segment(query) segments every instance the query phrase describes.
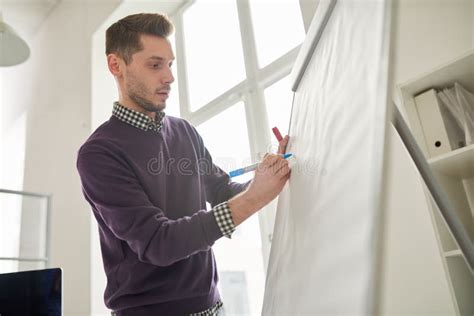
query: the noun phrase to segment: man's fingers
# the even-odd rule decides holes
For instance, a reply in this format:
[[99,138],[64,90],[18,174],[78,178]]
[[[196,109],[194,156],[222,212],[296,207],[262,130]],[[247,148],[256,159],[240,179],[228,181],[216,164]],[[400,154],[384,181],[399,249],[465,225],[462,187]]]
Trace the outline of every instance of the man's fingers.
[[282,167],[286,166],[290,165],[289,164],[288,160],[283,158],[281,154],[266,154],[263,159],[261,163],[261,167],[264,168],[272,168],[273,173],[277,173]]
[[286,149],[286,145],[284,145],[281,143],[280,142],[278,149],[278,154],[284,154]]
[[276,174],[283,176],[287,175],[290,170],[288,162],[285,159],[284,163],[281,164],[276,171]]
[[266,167],[270,167],[274,165],[280,158],[282,158],[281,156],[274,154],[270,154],[264,158],[263,163]]
[[284,154],[286,152],[286,148],[289,141],[289,136],[287,135],[279,142],[278,153],[279,154]]
[[283,158],[281,158],[271,167],[274,174],[280,175],[281,176],[287,173],[287,171],[289,168],[289,164],[287,160]]

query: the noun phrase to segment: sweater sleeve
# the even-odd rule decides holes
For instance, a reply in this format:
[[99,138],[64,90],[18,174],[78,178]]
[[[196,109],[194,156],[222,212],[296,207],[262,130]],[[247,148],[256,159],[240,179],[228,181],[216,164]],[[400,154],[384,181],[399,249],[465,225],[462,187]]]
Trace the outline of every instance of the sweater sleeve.
[[80,176],[84,195],[94,210],[116,237],[126,242],[137,255],[140,261],[160,266],[167,266],[186,258],[198,252],[208,250],[216,240],[223,236],[212,211],[200,210],[191,216],[172,220],[166,217],[163,210],[153,205],[144,191],[139,181],[129,166],[105,148],[95,148],[91,150],[81,150],[78,155],[77,166]]
[[207,200],[211,205],[213,207],[223,202],[228,200],[232,197],[246,189],[250,182],[242,183],[232,182],[228,174],[216,165],[211,164],[212,171],[206,175],[205,182],[206,194]]
[[202,144],[203,148],[204,156],[205,161],[208,162],[210,169],[205,174],[204,183],[205,181],[206,199],[211,205],[213,207],[228,200],[237,194],[243,191],[247,188],[251,181],[243,183],[239,183],[231,181],[229,175],[219,167],[213,163],[213,160],[209,152],[206,147]]
[[211,170],[205,177],[205,184],[207,201],[212,205],[214,214],[219,227],[223,235],[230,239],[236,228],[232,218],[231,210],[227,204],[227,200],[239,193],[245,190],[251,181],[244,183],[231,182],[229,175],[220,168],[212,163],[212,158],[207,149],[204,146],[205,159],[210,162]]
[[185,123],[188,133],[195,144],[199,153],[199,159],[201,163],[203,163],[204,170],[202,170],[204,178],[204,182],[207,202],[209,202],[214,209],[218,205],[230,199],[230,198],[243,191],[249,186],[251,180],[245,183],[232,182],[228,174],[214,163],[211,155],[207,149],[201,136],[194,126],[185,120],[181,120]]

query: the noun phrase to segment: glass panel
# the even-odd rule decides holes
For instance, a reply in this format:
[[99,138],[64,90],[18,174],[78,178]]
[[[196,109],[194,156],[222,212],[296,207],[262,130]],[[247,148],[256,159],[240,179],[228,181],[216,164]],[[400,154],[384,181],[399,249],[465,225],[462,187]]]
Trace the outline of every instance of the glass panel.
[[[229,172],[246,164],[250,164],[250,154],[244,105],[243,102],[240,102],[196,127],[202,137],[206,147],[212,156],[214,163],[227,172]],[[225,138],[221,137],[225,134]],[[239,180],[240,178],[235,178]]]
[[250,311],[248,295],[247,288],[248,285],[244,271],[225,271],[220,273],[220,282],[222,289],[221,293],[224,298],[226,298],[226,301],[231,301],[231,304],[225,304],[226,315],[249,315]]
[[303,21],[298,0],[250,0],[252,20],[254,28],[258,59],[260,67],[264,67],[304,41],[305,34]]
[[[20,253],[20,242],[21,220],[22,196],[10,194],[0,193],[0,257],[18,257]],[[10,271],[17,268],[17,262],[9,262],[5,263],[0,260],[0,271]]]
[[176,64],[177,66],[178,60],[176,55],[175,42],[175,38],[174,34],[168,38],[171,42],[173,51],[175,55],[176,59],[173,63],[172,69],[175,80],[171,85],[171,92],[169,97],[166,103],[165,113],[171,116],[180,117],[179,89],[177,74],[177,69]]
[[[258,217],[256,214],[238,227],[231,240],[223,237],[215,243],[213,247],[221,280],[219,286],[228,315],[256,315],[260,314],[263,296],[264,278],[261,243]],[[251,164],[244,104],[240,102],[197,127],[215,163],[227,172]],[[242,182],[252,178],[252,173],[233,179],[237,182]],[[225,138],[221,137],[225,133]]]
[[[293,94],[290,85],[290,76],[287,76],[270,86],[264,90],[265,100],[268,118],[269,126],[268,128],[270,129],[276,126],[284,137],[288,132],[291,113]],[[263,214],[267,219],[266,223],[268,235],[266,237],[271,239],[275,220],[277,204],[277,198],[267,206]],[[272,134],[271,141],[271,148],[267,151],[272,152],[276,152],[278,148],[278,143],[275,137]],[[268,260],[269,252],[267,249],[266,258]]]
[[[266,88],[264,92],[269,124],[269,128],[278,127],[283,137],[288,133],[288,131],[290,120],[293,96],[290,85],[290,76],[288,76]],[[278,145],[276,140],[272,135],[272,145],[273,149],[272,152],[276,152]]]
[[43,258],[46,256],[47,216],[47,198],[24,196],[22,200],[21,211],[21,227],[20,250],[20,257],[37,258]]
[[199,0],[184,13],[183,18],[185,38],[187,68],[191,111],[197,110],[219,95],[245,79],[245,72],[236,2],[232,0],[218,1],[211,1]]
[[47,268],[45,262],[41,261],[23,261],[19,262],[18,260],[0,260],[0,274],[24,271],[39,270]]
[[[0,158],[0,188],[4,186],[3,182],[4,174],[4,154],[5,148],[3,144],[4,140],[3,132],[4,128],[4,115],[3,113],[5,106],[0,106],[0,145]],[[7,104],[3,98],[3,88],[4,90],[3,83],[3,78],[4,74],[3,70],[0,69],[0,105]]]
[[[0,193],[0,257],[13,258],[19,258],[41,259],[46,257],[47,229],[47,199],[44,197],[33,197],[7,193]],[[0,273],[25,270],[33,266],[44,266],[44,263],[38,262],[20,262],[13,260],[0,260]]]

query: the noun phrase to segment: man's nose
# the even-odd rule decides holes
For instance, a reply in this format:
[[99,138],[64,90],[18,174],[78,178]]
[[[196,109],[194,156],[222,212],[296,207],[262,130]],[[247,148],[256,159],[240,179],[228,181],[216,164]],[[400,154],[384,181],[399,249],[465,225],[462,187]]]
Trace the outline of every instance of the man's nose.
[[168,67],[162,79],[162,80],[164,84],[171,84],[175,80],[171,69],[169,68]]

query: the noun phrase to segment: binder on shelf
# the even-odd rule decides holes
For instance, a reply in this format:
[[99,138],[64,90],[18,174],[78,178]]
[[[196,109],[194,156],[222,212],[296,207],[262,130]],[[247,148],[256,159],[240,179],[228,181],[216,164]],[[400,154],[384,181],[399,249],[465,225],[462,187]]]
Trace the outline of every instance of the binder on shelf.
[[463,131],[457,124],[453,116],[444,105],[442,105],[437,96],[437,90],[431,89],[421,94],[417,95],[414,99],[417,112],[427,146],[429,158],[435,157],[442,154],[465,146],[465,136]]

